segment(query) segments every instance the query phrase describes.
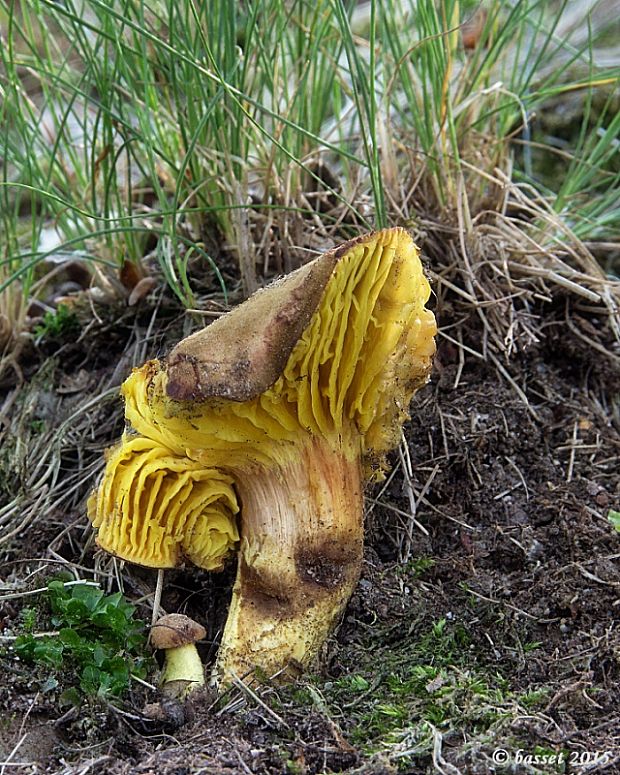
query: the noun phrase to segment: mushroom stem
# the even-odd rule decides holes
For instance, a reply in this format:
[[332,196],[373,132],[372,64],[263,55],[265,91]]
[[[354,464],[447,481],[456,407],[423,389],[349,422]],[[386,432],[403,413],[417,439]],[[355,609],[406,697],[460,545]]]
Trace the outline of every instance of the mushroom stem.
[[362,471],[359,452],[349,461],[344,453],[315,438],[300,449],[293,464],[247,471],[236,481],[244,515],[237,576],[230,609],[213,676],[215,684],[228,684],[234,675],[242,677],[257,667],[266,675],[307,666],[316,656],[341,614],[358,580],[362,564],[363,524]]
[[166,694],[176,696],[183,695],[199,687],[204,685],[204,668],[196,647],[193,643],[167,649],[165,650],[164,665],[161,678],[162,691]]

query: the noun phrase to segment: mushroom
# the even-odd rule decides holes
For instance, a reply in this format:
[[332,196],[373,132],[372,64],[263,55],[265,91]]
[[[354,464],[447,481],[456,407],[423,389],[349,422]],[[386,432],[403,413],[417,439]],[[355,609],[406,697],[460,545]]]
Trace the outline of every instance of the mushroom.
[[161,617],[151,629],[151,644],[153,648],[165,650],[164,664],[160,681],[164,695],[177,698],[183,696],[193,689],[205,685],[204,669],[195,644],[206,636],[205,628],[189,617],[183,614],[173,613]]
[[129,436],[110,454],[102,483],[90,501],[89,512],[102,547],[134,562],[166,568],[186,558],[203,567],[219,567],[237,540],[236,518],[240,527],[237,576],[213,676],[215,684],[224,685],[259,668],[266,674],[291,673],[310,664],[335,626],[360,576],[363,545],[363,492],[365,480],[381,477],[387,451],[397,445],[412,394],[427,381],[435,348],[436,323],[433,314],[424,307],[431,293],[414,243],[405,230],[394,228],[359,237],[329,252],[267,288],[204,329],[180,342],[163,362],[154,359],[132,373],[123,386],[127,420],[138,435]]

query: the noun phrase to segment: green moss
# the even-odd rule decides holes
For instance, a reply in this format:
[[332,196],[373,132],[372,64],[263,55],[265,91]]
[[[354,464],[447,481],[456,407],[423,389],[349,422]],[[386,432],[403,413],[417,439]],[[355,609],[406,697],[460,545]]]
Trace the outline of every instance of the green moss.
[[75,333],[80,330],[80,325],[76,314],[66,305],[60,304],[56,310],[46,312],[41,323],[36,326],[34,331],[35,335],[39,341],[46,339],[61,339]]
[[434,566],[436,562],[433,558],[425,556],[419,556],[400,566],[397,570],[398,575],[404,576],[408,576],[413,579],[418,579],[428,570]]
[[[426,767],[431,760],[436,735],[464,737],[492,749],[505,742],[507,724],[522,707],[533,708],[545,701],[545,689],[521,695],[513,691],[507,679],[488,663],[488,655],[480,648],[464,624],[441,618],[423,627],[409,622],[410,637],[403,637],[405,622],[399,624],[398,639],[386,637],[386,628],[369,628],[367,642],[350,648],[346,653],[349,664],[355,665],[355,670],[332,681],[313,680],[304,686],[292,689],[289,697],[296,702],[313,708],[338,721],[347,740],[367,755],[385,753],[406,772],[413,766]],[[524,749],[526,744],[515,743]]]
[[528,710],[539,708],[548,702],[550,691],[548,688],[544,687],[539,689],[529,691],[517,696],[518,702]]

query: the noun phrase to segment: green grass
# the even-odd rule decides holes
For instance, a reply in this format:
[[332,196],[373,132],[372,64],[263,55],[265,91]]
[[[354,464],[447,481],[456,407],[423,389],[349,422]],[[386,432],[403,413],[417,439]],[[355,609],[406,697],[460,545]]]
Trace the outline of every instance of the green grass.
[[[393,0],[361,6],[342,0],[262,0],[246,4],[225,0],[139,3],[135,0],[24,0],[20,4],[0,2],[2,38],[0,49],[0,287],[4,345],[25,327],[29,297],[45,290],[46,258],[52,253],[91,262],[95,283],[124,294],[117,272],[124,262],[154,263],[182,305],[196,305],[196,275],[208,275],[225,292],[218,245],[235,258],[246,294],[257,286],[258,262],[265,262],[258,244],[275,225],[283,239],[290,225],[315,215],[313,198],[316,187],[328,190],[338,206],[321,215],[325,228],[346,221],[350,233],[399,221],[414,225],[429,218],[459,225],[468,235],[483,212],[502,207],[497,170],[520,185],[583,240],[613,240],[620,236],[618,140],[620,121],[614,94],[620,69],[596,67],[595,52],[600,30],[575,45],[558,33],[565,5],[531,0],[487,1],[487,16],[474,49],[464,51],[459,30],[479,5],[455,0]],[[527,146],[535,116],[566,95],[579,96],[582,124],[559,156],[562,172],[551,182],[533,166],[530,151],[514,154],[512,140]],[[542,229],[551,246],[567,234],[558,225]],[[327,163],[335,183],[320,180],[317,162]],[[42,236],[57,237],[57,246],[45,250]]]

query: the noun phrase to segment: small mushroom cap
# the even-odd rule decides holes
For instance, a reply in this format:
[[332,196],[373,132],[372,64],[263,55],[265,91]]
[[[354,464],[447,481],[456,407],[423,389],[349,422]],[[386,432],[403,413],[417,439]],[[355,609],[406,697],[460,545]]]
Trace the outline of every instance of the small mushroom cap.
[[151,644],[156,649],[165,649],[176,648],[192,644],[205,638],[206,632],[204,627],[186,615],[177,613],[173,613],[160,618],[151,629]]

